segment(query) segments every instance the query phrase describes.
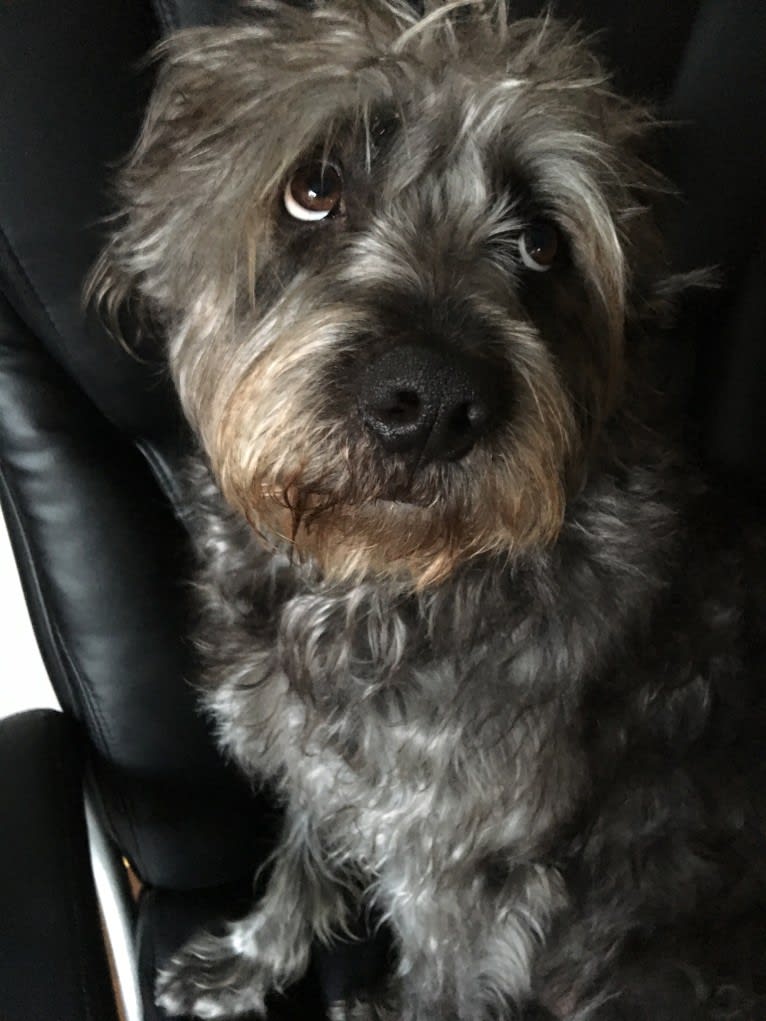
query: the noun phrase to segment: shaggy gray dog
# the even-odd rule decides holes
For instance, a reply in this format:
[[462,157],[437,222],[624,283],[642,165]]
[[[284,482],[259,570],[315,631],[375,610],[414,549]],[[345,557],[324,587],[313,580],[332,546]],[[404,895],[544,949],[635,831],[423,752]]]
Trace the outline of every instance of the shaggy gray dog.
[[253,0],[233,26],[185,32],[170,40],[140,140],[121,178],[124,213],[95,277],[94,291],[112,315],[129,298],[166,337],[168,362],[201,451],[189,479],[198,557],[205,701],[224,749],[251,775],[272,783],[285,807],[284,829],[265,894],[250,915],[179,950],[158,977],[157,1000],[169,1014],[213,1018],[265,1012],[265,997],[303,975],[313,942],[342,933],[365,906],[382,918],[392,934],[396,960],[388,987],[365,1001],[334,1005],[332,1016],[429,1021],[541,1018],[646,1021],[763,1018],[765,853],[762,547],[735,502],[722,510],[679,457],[655,380],[670,292],[647,203],[658,182],[638,156],[648,116],[617,97],[579,35],[550,19],[513,22],[501,0],[427,4],[419,13],[402,0],[320,0],[308,11],[279,0]]

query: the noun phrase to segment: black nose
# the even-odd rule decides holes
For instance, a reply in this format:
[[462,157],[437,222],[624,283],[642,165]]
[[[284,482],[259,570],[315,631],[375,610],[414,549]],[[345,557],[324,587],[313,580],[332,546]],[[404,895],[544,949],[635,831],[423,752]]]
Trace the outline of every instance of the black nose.
[[442,352],[424,345],[401,345],[387,352],[368,365],[361,377],[357,398],[362,420],[388,453],[417,453],[420,460],[454,460],[462,457],[489,428],[494,417],[498,386],[496,377],[487,366],[464,355]]

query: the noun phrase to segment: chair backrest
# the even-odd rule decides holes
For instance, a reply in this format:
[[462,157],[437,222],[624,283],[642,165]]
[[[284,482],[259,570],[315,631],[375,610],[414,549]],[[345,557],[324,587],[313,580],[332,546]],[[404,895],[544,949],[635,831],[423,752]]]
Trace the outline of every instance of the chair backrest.
[[174,478],[187,439],[159,357],[141,363],[124,352],[81,307],[82,283],[105,238],[111,174],[137,133],[150,76],[140,65],[157,39],[157,24],[149,6],[78,0],[76,17],[71,6],[7,4],[0,6],[0,46],[4,62],[0,147],[0,477],[3,506],[40,647],[61,705],[81,723],[92,747],[91,766],[113,836],[145,881],[166,886],[199,886],[235,878],[249,872],[260,848],[257,814],[243,781],[222,763],[195,708],[185,582],[191,567]]

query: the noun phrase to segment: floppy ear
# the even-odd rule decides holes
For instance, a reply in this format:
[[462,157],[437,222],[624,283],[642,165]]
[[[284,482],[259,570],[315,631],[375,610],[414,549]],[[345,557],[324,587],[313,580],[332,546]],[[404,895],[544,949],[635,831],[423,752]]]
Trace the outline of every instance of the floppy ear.
[[183,95],[168,62],[178,38],[215,31],[206,29],[177,33],[156,48],[150,60],[158,66],[155,86],[150,97],[138,137],[116,173],[113,185],[113,203],[116,210],[105,222],[106,244],[86,278],[83,290],[83,303],[94,310],[110,335],[132,354],[139,355],[143,340],[157,336],[161,325],[163,303],[153,296],[152,277],[168,254],[168,246],[161,244],[163,216],[169,216],[172,210],[170,195],[155,194],[157,183],[169,172],[178,148],[173,145],[170,128],[181,119],[184,107]]
[[[135,354],[144,338],[163,334],[182,313],[191,296],[200,293],[200,252],[237,235],[218,208],[218,199],[225,188],[224,173],[218,174],[206,152],[220,127],[213,96],[217,70],[196,65],[186,54],[199,54],[223,37],[223,29],[197,28],[176,33],[157,48],[153,58],[158,64],[157,76],[139,136],[115,178],[115,204],[118,210],[108,221],[109,240],[86,280],[83,299],[95,308],[110,333]],[[223,169],[234,164],[234,155],[226,151],[219,161]]]

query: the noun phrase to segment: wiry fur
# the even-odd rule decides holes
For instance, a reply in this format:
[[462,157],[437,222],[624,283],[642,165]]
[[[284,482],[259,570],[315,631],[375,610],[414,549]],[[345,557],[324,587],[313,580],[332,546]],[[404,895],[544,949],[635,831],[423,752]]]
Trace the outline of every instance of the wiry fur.
[[[397,0],[319,3],[309,12],[264,0],[250,3],[235,26],[186,32],[170,40],[142,136],[121,179],[126,211],[94,279],[94,291],[111,314],[131,295],[167,335],[169,365],[202,450],[188,481],[196,516],[205,701],[224,747],[249,774],[271,781],[285,803],[285,828],[264,900],[220,937],[201,936],[169,962],[158,982],[159,1002],[170,1012],[210,1018],[263,1010],[266,995],[301,976],[314,938],[329,939],[367,904],[384,917],[393,934],[398,960],[389,990],[374,1002],[335,1006],[336,1017],[453,1021],[550,1016],[571,1021],[755,1020],[763,1011],[764,890],[763,633],[757,611],[763,549],[754,530],[714,517],[714,500],[686,468],[666,434],[650,370],[658,358],[663,266],[645,204],[654,179],[633,151],[647,116],[616,97],[577,33],[550,20],[510,22],[502,2],[427,5],[422,19]],[[381,450],[358,416],[354,382],[380,351],[415,336],[478,356],[496,373],[505,408],[496,428],[458,461],[421,464]],[[306,228],[288,222],[280,197],[292,169],[317,153],[344,166],[344,215]],[[533,280],[519,260],[519,234],[540,213],[557,223],[566,249],[553,271]]]

